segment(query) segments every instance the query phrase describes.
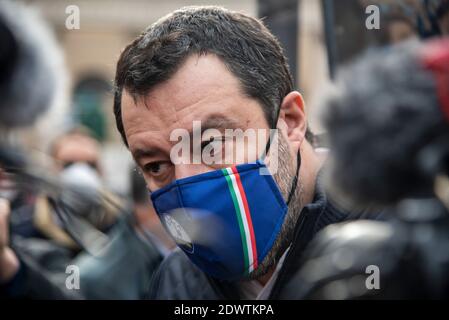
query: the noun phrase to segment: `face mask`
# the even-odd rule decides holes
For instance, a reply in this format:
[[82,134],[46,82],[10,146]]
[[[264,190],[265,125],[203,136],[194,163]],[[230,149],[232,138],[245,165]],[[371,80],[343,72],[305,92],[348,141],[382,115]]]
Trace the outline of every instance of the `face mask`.
[[87,164],[82,162],[78,162],[71,165],[61,171],[60,176],[61,181],[65,184],[72,186],[90,190],[97,190],[101,188],[102,184],[101,179],[97,171]]
[[0,198],[5,199],[6,199],[11,202],[15,200],[16,199],[18,195],[18,191],[14,190],[1,190],[0,188]]
[[15,183],[10,180],[6,179],[1,179],[1,176],[0,179],[0,198],[6,199],[10,201],[11,202],[15,200],[18,197],[19,193],[16,186],[15,187]]
[[[288,199],[287,204],[271,174],[262,175],[261,170],[268,171],[262,159],[254,163],[238,165],[177,180],[151,194],[151,198],[156,211],[167,231],[195,265],[209,275],[219,279],[234,281],[246,277],[264,260],[279,234],[288,210],[288,205],[296,187],[300,163],[299,151],[297,168]],[[268,152],[269,142],[266,149]]]

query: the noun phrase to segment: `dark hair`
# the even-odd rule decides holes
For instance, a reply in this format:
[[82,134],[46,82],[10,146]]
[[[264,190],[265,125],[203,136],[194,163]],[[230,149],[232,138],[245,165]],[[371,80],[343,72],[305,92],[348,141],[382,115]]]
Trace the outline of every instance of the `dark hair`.
[[293,81],[282,49],[278,41],[263,24],[260,20],[248,16],[241,13],[230,11],[220,7],[210,6],[186,7],[175,11],[156,22],[125,48],[118,61],[115,80],[114,111],[117,127],[126,146],[127,142],[124,132],[121,113],[121,95],[124,88],[135,98],[144,95],[155,85],[169,79],[178,69],[189,55],[196,54],[215,54],[222,60],[233,74],[239,79],[245,94],[260,101],[269,125],[273,125],[283,98],[293,90]]
[[94,133],[88,128],[80,124],[76,124],[68,128],[54,139],[51,143],[49,147],[49,154],[54,157],[56,154],[61,144],[62,140],[68,137],[75,136],[82,136],[91,139],[97,143],[99,143],[98,139],[96,138]]

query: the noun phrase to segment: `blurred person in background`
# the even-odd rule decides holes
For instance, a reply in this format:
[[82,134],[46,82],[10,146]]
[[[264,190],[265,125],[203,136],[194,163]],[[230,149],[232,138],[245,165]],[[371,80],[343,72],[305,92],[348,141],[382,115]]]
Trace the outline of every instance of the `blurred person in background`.
[[[446,36],[449,32],[448,18],[449,16],[449,0],[403,0],[401,1],[394,1],[390,2],[386,1],[379,1],[382,10],[386,9],[387,13],[386,18],[389,20],[388,16],[397,17],[401,16],[413,23],[415,29],[421,38],[428,38],[436,36]],[[403,20],[404,24],[396,23],[395,29],[397,33],[401,33],[405,35],[406,29],[409,33],[409,27],[405,25],[407,22]]]
[[137,222],[137,226],[138,230],[152,239],[154,243],[163,254],[167,255],[171,250],[175,248],[175,244],[171,237],[167,233],[161,223],[148,196],[148,193],[145,181],[142,175],[137,168],[132,167],[130,171],[131,187],[131,198],[133,202],[135,218]]
[[392,45],[396,44],[405,40],[418,37],[418,33],[416,27],[414,23],[410,18],[400,15],[389,15],[386,19],[386,30],[385,35],[387,39],[386,39],[385,43]]
[[[25,265],[32,264],[43,273],[43,282],[58,288],[54,293],[34,291],[39,282],[27,279],[19,272],[13,273],[13,267],[5,268],[4,277],[9,279],[7,294],[12,297],[75,299],[142,299],[147,294],[150,278],[167,252],[173,245],[170,241],[152,221],[148,208],[136,195],[135,214],[113,210],[104,204],[104,210],[82,212],[82,208],[89,209],[81,204],[76,214],[86,219],[97,229],[107,234],[110,240],[97,256],[85,251],[74,239],[54,212],[46,197],[37,195],[33,205],[27,207],[34,217],[30,220],[18,219],[9,223],[10,209],[7,202],[2,203],[1,222],[5,255],[14,256],[15,252],[19,253],[22,260],[26,259]],[[102,189],[99,145],[86,129],[78,127],[68,131],[56,139],[51,147],[51,154],[55,160],[56,172],[64,185],[81,188],[83,192],[94,193]],[[69,290],[65,285],[66,268],[70,265],[78,266],[80,275],[80,291]],[[34,228],[39,237],[15,233]],[[153,236],[151,232],[156,232],[158,236]],[[21,207],[23,217],[25,209]],[[32,223],[32,227],[23,225]],[[16,211],[11,215],[16,217]]]
[[[11,236],[11,246],[14,251],[27,256],[34,264],[47,273],[47,280],[59,289],[56,298],[71,299],[75,298],[92,299],[141,299],[146,296],[151,277],[161,261],[163,256],[174,246],[160,228],[151,219],[151,212],[134,191],[135,203],[135,215],[125,212],[120,212],[104,203],[101,210],[92,210],[82,204],[75,206],[76,214],[87,220],[96,229],[109,235],[109,242],[99,255],[93,255],[85,251],[75,240],[56,214],[45,196],[37,196],[33,206],[28,206],[34,218],[25,221],[31,223],[39,237],[25,237],[16,234],[15,230],[27,230],[23,223],[10,223],[10,231],[4,231]],[[101,178],[100,157],[100,145],[85,128],[78,126],[57,137],[52,144],[50,153],[55,161],[55,171],[63,184],[87,193],[105,192]],[[13,277],[9,273],[5,275],[13,278],[14,289],[9,289],[14,297],[55,298],[44,292],[37,294],[27,294],[37,283],[27,283],[20,279],[20,272]],[[78,266],[80,275],[80,290],[75,293],[65,287],[66,269],[70,265]],[[7,209],[3,208],[2,219],[7,219]],[[153,236],[152,231],[158,234]]]
[[419,14],[417,21],[418,30],[420,31],[421,36],[425,38],[435,36],[445,36],[449,35],[449,0],[422,0],[417,10]]
[[445,0],[443,5],[441,6],[437,12],[437,15],[442,36],[449,36],[449,1]]
[[[63,223],[55,212],[46,196],[37,194],[33,196],[33,201],[21,205],[14,200],[14,211],[10,223],[10,232],[13,238],[12,242],[23,250],[27,249],[31,254],[35,253],[35,259],[48,269],[61,271],[65,270],[66,260],[75,257],[82,249],[66,230]],[[54,162],[54,171],[59,179],[63,184],[87,193],[106,192],[101,178],[100,157],[100,145],[89,133],[87,129],[80,127],[75,127],[55,138],[51,145],[50,154]],[[116,220],[119,213],[116,209],[104,206],[105,210],[92,210],[89,206],[78,205],[75,209],[77,214],[87,220],[97,229],[106,233]],[[49,254],[54,250],[61,253],[61,260],[56,253]],[[108,193],[109,198],[114,196]]]
[[[65,185],[81,189],[86,192],[97,192],[106,193],[108,197],[115,198],[117,202],[120,200],[108,191],[103,180],[103,171],[101,167],[101,146],[89,129],[79,125],[74,125],[73,127],[62,134],[54,140],[50,147],[50,154],[54,160],[55,171],[59,177],[60,181]],[[90,222],[98,229],[106,232],[114,223],[117,217],[117,212],[111,209],[101,213],[103,214],[93,212],[91,216],[87,217]]]
[[102,172],[100,165],[100,152],[101,147],[97,140],[93,136],[88,129],[80,125],[76,125],[64,133],[55,138],[50,147],[50,154],[55,162],[55,168],[58,173],[73,166],[77,166],[86,165],[95,171],[95,182],[93,186],[100,187],[101,183],[100,179]]

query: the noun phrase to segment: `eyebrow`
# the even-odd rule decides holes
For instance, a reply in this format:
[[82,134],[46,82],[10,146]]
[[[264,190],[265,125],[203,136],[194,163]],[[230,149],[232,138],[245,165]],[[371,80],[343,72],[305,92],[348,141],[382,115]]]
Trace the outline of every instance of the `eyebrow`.
[[[201,136],[207,129],[216,129],[220,130],[231,129],[236,129],[240,127],[239,122],[233,119],[222,115],[214,114],[211,115],[203,121],[201,121]],[[139,164],[139,160],[143,158],[147,158],[154,157],[162,152],[158,149],[150,149],[138,148],[131,152],[134,159],[137,164]],[[192,129],[190,129],[189,134],[192,140]]]
[[137,164],[138,162],[139,164],[139,160],[146,157],[153,157],[160,153],[159,150],[153,149],[143,149],[139,148],[132,152],[133,157]]
[[223,129],[221,130],[228,129],[236,129],[240,127],[239,122],[231,118],[221,115],[219,115],[215,114],[210,116],[203,121],[202,120],[201,127],[201,134],[205,131],[209,129],[219,129],[217,130]]

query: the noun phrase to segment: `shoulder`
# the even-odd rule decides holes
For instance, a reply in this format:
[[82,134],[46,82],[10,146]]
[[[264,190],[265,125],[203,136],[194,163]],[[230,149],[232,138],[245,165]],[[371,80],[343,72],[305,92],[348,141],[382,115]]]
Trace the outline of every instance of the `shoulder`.
[[196,299],[218,299],[218,295],[214,290],[207,276],[189,260],[187,256],[180,249],[176,249],[163,260],[151,282],[149,298],[161,300]]
[[[366,282],[370,275],[380,270],[383,282],[396,272],[396,268],[400,264],[407,246],[407,233],[405,229],[397,225],[380,221],[360,220],[331,225],[320,231],[310,244],[304,254],[301,267],[286,287],[282,294],[282,298],[305,299],[342,299],[368,296],[372,293],[381,294],[376,290],[368,292]],[[334,290],[331,286],[339,286],[340,290]],[[341,293],[340,297],[337,293]]]

